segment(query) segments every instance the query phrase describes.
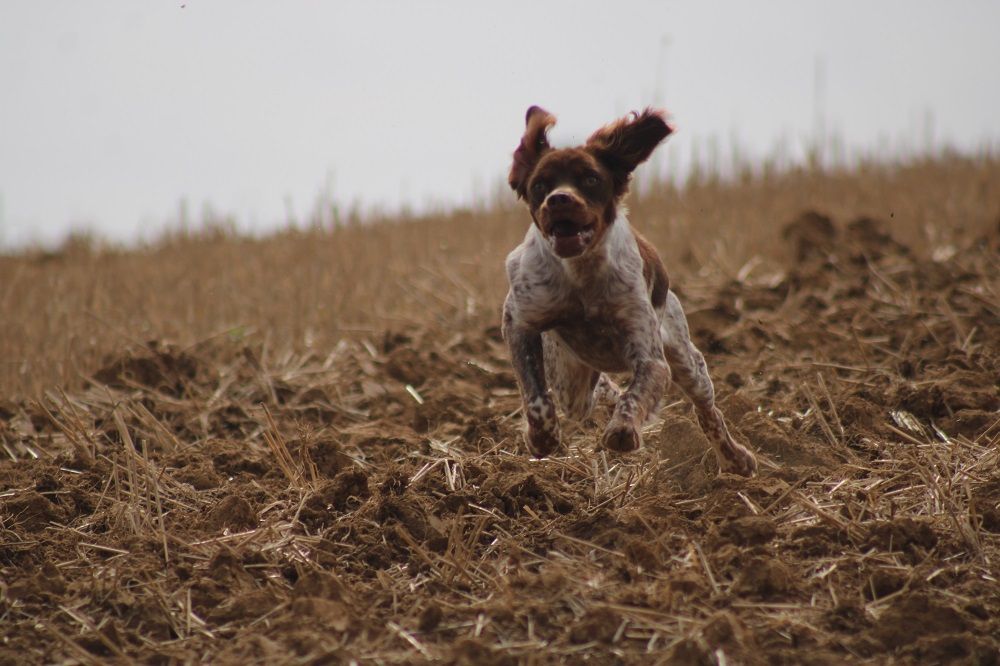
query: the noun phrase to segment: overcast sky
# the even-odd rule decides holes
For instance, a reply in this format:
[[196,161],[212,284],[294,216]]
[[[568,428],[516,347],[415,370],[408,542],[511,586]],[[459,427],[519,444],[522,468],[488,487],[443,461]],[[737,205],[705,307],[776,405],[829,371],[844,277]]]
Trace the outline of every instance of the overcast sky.
[[749,158],[783,150],[791,159],[800,155],[818,127],[842,137],[848,154],[862,149],[890,154],[922,148],[927,141],[970,149],[1000,143],[1000,2],[695,2],[310,2],[290,0],[66,0],[3,1],[0,5],[0,246],[59,239],[71,228],[88,228],[114,239],[150,238],[177,218],[182,199],[196,222],[206,204],[258,232],[308,214],[321,196],[341,204],[388,207],[464,204],[489,193],[503,180],[529,104],[540,104],[560,117],[556,138],[581,139],[614,116],[654,103],[669,109],[679,130],[659,157],[661,168],[686,169],[696,151],[704,157],[714,140],[725,163],[735,142]]

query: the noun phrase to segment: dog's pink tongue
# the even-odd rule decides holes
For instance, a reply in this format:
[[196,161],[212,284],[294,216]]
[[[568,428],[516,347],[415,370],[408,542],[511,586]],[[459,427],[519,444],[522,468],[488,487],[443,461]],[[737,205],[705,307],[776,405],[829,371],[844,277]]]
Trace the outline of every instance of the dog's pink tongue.
[[585,248],[585,244],[584,240],[580,234],[575,234],[564,236],[555,236],[554,249],[557,255],[564,258],[574,257],[582,253]]

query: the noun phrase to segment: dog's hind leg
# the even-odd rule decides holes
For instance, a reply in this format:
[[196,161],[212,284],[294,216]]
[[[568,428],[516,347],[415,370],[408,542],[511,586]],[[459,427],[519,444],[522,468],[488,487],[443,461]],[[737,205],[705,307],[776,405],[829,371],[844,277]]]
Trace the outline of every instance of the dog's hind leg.
[[611,407],[615,406],[622,394],[622,389],[612,380],[605,374],[601,373],[593,392],[595,404],[605,404]]
[[667,296],[666,305],[661,326],[665,357],[671,368],[672,377],[694,404],[697,417],[701,427],[715,451],[721,471],[750,476],[757,470],[757,464],[754,455],[746,448],[735,441],[729,432],[722,414],[715,404],[714,387],[703,356],[691,341],[687,321],[680,303],[671,290]]
[[601,374],[578,359],[565,343],[553,332],[547,332],[542,334],[543,340],[543,355],[545,359],[546,380],[554,396],[555,401],[567,418],[580,422],[589,416],[594,405],[596,390],[602,388],[601,379],[610,382]]

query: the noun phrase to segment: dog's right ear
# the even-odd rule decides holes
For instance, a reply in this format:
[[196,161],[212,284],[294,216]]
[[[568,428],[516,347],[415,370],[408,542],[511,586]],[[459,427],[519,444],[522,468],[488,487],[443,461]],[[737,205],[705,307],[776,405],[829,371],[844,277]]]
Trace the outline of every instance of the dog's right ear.
[[648,159],[657,145],[674,131],[673,126],[667,121],[665,112],[648,108],[640,113],[635,113],[616,121],[596,131],[588,140],[586,146],[603,162],[611,169],[614,179],[616,197],[623,195],[627,189],[629,178],[637,166]]
[[527,182],[535,166],[542,155],[551,148],[548,142],[546,134],[548,128],[555,124],[556,120],[554,116],[538,106],[531,106],[526,113],[526,128],[519,145],[513,155],[513,161],[509,174],[508,181],[511,188],[523,199],[527,199]]

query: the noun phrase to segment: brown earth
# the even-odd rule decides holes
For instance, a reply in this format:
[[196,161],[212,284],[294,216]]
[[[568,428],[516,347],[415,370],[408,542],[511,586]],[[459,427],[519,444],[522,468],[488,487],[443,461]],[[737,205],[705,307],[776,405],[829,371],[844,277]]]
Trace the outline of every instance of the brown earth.
[[537,462],[525,454],[515,382],[496,326],[481,322],[401,328],[341,343],[320,353],[279,353],[223,335],[189,347],[149,342],[90,373],[89,386],[0,402],[0,570],[1,664],[110,661],[248,663],[669,663],[686,664],[999,663],[1000,636],[1000,237],[968,234],[932,257],[910,249],[877,219],[833,220],[812,211],[787,224],[783,235],[791,259],[778,271],[677,281],[696,341],[705,351],[732,429],[759,453],[762,473],[752,480],[718,474],[687,403],[673,389],[641,452],[619,458],[594,449],[605,413],[569,434],[569,453]]

